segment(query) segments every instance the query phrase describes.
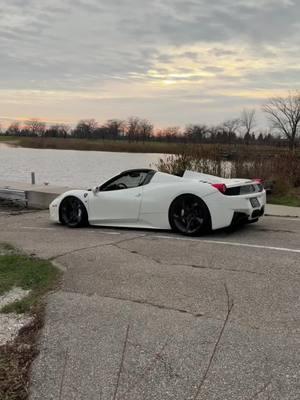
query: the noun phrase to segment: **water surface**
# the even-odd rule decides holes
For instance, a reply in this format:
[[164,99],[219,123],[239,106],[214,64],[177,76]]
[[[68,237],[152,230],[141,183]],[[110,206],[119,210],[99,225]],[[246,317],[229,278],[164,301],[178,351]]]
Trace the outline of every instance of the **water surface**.
[[73,187],[90,187],[102,183],[109,178],[126,169],[139,168],[147,168],[151,167],[155,169],[155,164],[165,155],[157,154],[125,153],[109,152],[66,150],[40,149],[32,149],[12,147],[0,143],[0,180],[25,182],[30,183],[30,175],[33,170],[36,174],[36,184],[43,184],[45,181],[52,185],[68,186]]

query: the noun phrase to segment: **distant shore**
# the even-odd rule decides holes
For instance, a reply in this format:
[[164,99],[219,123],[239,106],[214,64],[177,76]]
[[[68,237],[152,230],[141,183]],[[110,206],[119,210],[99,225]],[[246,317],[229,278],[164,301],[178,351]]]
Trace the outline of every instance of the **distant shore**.
[[53,149],[69,150],[90,151],[124,152],[133,153],[154,153],[175,154],[180,152],[183,144],[153,141],[149,142],[132,142],[125,140],[87,139],[62,138],[40,137],[10,137],[2,136],[0,139],[0,144],[4,143],[12,146],[16,146],[28,148]]
[[68,150],[91,151],[121,152],[132,153],[145,153],[168,154],[179,154],[187,148],[197,148],[201,147],[218,154],[224,159],[229,158],[237,154],[242,155],[244,154],[248,156],[253,154],[254,158],[258,153],[269,156],[281,153],[288,149],[284,147],[276,147],[261,145],[229,144],[185,143],[158,141],[136,141],[120,140],[98,139],[66,138],[44,137],[26,137],[8,136],[0,135],[0,143],[27,148],[54,149]]

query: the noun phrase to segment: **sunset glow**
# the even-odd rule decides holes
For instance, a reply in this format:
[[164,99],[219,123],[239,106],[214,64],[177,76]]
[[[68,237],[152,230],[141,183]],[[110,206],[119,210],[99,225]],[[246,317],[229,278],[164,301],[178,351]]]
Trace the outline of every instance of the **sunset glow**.
[[1,112],[0,121],[4,125],[13,120],[34,117],[49,121],[62,121],[72,124],[82,118],[95,118],[100,121],[110,118],[126,118],[132,114],[147,118],[161,126],[203,122],[209,123],[235,117],[245,107],[255,107],[259,110],[263,102],[270,96],[285,93],[300,86],[300,57],[298,37],[300,2],[270,0],[261,2],[224,0],[215,4],[205,0],[199,2],[178,0],[144,2],[133,0],[104,2],[92,0],[65,1],[62,6],[60,0],[30,0],[21,5],[20,1],[4,0],[1,8],[0,21],[1,70],[0,101]]

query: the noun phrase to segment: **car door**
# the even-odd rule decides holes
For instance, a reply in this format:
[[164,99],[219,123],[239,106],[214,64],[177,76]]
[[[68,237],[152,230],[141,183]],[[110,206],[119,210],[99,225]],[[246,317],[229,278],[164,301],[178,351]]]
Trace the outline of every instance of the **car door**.
[[[96,224],[106,223],[105,224],[121,222],[133,222],[138,220],[142,200],[143,186],[136,186],[138,181],[137,177],[132,177],[125,175],[123,175],[109,182],[109,185],[102,187],[103,188],[96,192],[91,192],[89,199],[89,221]],[[119,184],[122,188],[117,189]],[[125,185],[127,187],[122,187],[121,185]]]

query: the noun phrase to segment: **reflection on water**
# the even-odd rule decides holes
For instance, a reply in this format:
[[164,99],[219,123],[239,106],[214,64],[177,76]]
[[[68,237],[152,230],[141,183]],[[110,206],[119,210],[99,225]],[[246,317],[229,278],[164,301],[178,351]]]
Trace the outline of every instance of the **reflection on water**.
[[146,154],[82,151],[64,150],[14,148],[0,143],[0,180],[26,182],[30,183],[30,174],[33,170],[36,174],[36,183],[41,184],[48,182],[53,185],[58,185],[76,187],[89,187],[97,185],[123,170],[135,168],[147,168],[151,167],[155,169],[155,165],[163,155],[159,154]]

